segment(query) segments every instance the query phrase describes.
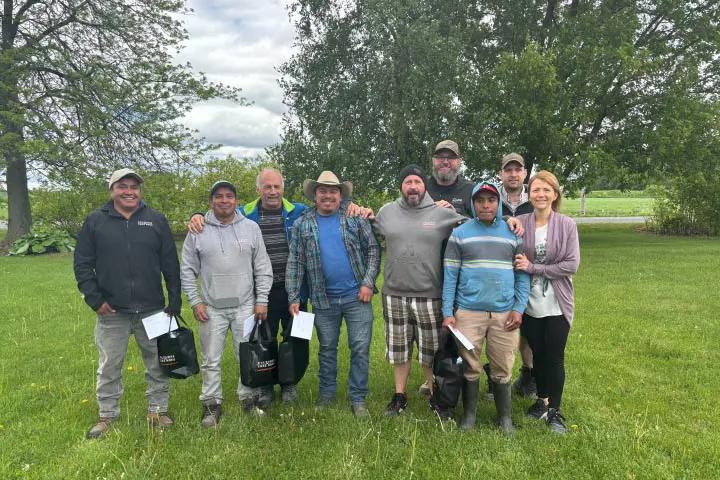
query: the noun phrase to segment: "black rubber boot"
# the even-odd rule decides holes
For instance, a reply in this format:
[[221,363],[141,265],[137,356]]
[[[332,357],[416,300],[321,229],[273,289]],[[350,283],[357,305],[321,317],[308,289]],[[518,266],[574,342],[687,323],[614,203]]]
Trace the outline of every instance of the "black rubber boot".
[[532,369],[525,366],[522,366],[520,370],[520,375],[517,380],[513,384],[513,391],[520,396],[527,398],[534,398],[537,393],[537,389],[535,380]]
[[477,405],[479,393],[479,380],[471,381],[464,380],[462,388],[463,405],[464,411],[460,426],[460,430],[467,431],[475,427],[476,419]]
[[494,399],[496,407],[498,423],[502,431],[506,436],[510,436],[514,434],[514,429],[511,417],[511,384],[509,383],[502,384],[493,382]]

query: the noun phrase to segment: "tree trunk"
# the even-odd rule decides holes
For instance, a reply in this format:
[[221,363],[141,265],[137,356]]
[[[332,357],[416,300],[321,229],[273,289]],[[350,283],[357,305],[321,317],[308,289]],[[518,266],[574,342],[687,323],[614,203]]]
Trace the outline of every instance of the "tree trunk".
[[15,144],[8,147],[11,151],[7,157],[7,168],[6,177],[8,200],[8,232],[6,238],[6,242],[8,245],[30,232],[32,223],[28,185],[27,168],[24,156],[15,148]]

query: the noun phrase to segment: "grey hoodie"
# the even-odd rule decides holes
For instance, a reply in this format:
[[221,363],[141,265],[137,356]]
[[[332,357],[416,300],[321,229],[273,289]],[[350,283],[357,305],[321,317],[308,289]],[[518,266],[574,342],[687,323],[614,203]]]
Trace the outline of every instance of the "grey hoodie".
[[[267,253],[259,226],[254,222],[237,213],[229,224],[220,223],[211,210],[206,216],[205,228],[201,234],[188,233],[183,246],[181,269],[181,279],[182,287],[192,307],[204,302],[215,308],[231,308],[250,303],[266,305],[273,280],[271,264]],[[202,294],[198,291],[197,280],[198,274],[201,279],[200,283]]]
[[443,277],[442,254],[444,243],[458,223],[466,218],[452,210],[435,205],[430,195],[426,193],[417,208],[409,206],[402,197],[383,206],[377,214],[373,226],[375,233],[385,237],[387,249],[384,271],[384,282],[382,293],[388,295],[427,298],[441,298]]

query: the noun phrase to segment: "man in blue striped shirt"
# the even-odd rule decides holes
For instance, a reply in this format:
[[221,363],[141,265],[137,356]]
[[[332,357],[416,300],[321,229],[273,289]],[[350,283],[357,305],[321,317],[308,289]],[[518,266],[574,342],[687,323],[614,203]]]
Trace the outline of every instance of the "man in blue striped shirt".
[[498,422],[506,436],[514,432],[511,419],[510,382],[515,355],[519,341],[519,328],[530,291],[529,276],[513,269],[513,260],[516,254],[522,253],[522,239],[514,234],[502,218],[499,190],[496,185],[484,181],[473,189],[472,202],[474,218],[456,229],[451,235],[447,245],[444,262],[443,309],[444,325],[457,328],[473,344],[470,350],[458,345],[465,365],[463,392],[464,413],[460,428],[464,430],[474,429],[479,388],[479,379],[483,369],[480,357],[483,340],[486,342]]

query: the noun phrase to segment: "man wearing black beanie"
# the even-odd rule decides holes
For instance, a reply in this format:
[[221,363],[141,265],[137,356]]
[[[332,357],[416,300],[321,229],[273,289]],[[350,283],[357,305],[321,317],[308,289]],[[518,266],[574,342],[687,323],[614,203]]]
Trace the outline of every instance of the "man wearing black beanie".
[[383,206],[376,215],[373,225],[374,233],[385,237],[387,248],[382,295],[386,337],[386,359],[394,366],[395,392],[385,412],[385,416],[397,416],[406,410],[408,398],[406,392],[407,381],[410,373],[413,344],[417,344],[418,355],[428,386],[431,407],[444,419],[451,418],[448,411],[441,412],[432,397],[432,363],[434,355],[438,348],[442,324],[441,304],[443,271],[442,264],[442,251],[444,243],[463,217],[454,210],[437,206],[426,192],[426,179],[424,170],[416,165],[407,165],[399,174],[401,197]]

